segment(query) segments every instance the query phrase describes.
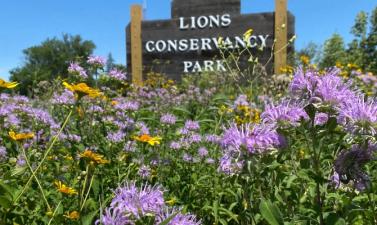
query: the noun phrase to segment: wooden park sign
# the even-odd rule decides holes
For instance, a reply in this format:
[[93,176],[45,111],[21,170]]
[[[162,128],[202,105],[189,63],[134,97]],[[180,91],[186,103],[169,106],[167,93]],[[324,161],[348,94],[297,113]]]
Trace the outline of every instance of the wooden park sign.
[[[287,11],[287,0],[275,0],[275,12],[252,14],[241,14],[241,5],[240,0],[173,0],[171,12],[172,20],[142,21],[142,9],[140,5],[131,6],[131,23],[126,27],[127,39],[127,66],[131,73],[133,84],[142,85],[143,73],[150,71],[162,73],[175,80],[180,80],[181,74],[196,73],[208,71],[218,71],[227,72],[222,59],[218,57],[222,43],[230,49],[243,48],[249,48],[250,52],[257,55],[259,61],[263,64],[272,58],[273,66],[267,66],[268,72],[273,73],[279,73],[281,68],[286,65],[287,51],[292,51],[292,46],[286,44],[294,35],[294,16]],[[245,39],[244,33],[251,28],[254,32]]]

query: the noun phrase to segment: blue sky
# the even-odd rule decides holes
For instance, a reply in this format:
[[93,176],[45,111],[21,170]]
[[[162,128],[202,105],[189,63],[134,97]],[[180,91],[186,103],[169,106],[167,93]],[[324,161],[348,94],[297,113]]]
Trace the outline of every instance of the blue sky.
[[[106,56],[111,52],[117,63],[125,63],[125,34],[124,30],[130,19],[130,5],[136,3],[142,3],[142,0],[66,0],[62,1],[44,0],[1,0],[0,5],[0,77],[7,78],[9,70],[21,65],[24,61],[22,50],[31,46],[37,45],[49,37],[61,37],[63,33],[78,34],[85,39],[94,41],[97,47],[95,54]],[[377,0],[288,0],[288,8],[296,17],[296,32],[297,36],[296,47],[300,49],[311,41],[320,44],[335,32],[341,34],[347,41],[351,40],[350,29],[358,12],[362,10],[369,12],[377,5]],[[146,20],[158,19],[168,19],[170,15],[170,0],[147,0]],[[274,10],[274,0],[242,0],[242,13],[266,12]]]

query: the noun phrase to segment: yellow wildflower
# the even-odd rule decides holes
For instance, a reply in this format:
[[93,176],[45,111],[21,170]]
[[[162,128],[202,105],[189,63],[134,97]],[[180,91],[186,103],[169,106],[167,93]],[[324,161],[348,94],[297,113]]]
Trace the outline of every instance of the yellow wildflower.
[[260,116],[260,112],[258,110],[254,110],[254,117],[252,121],[252,122],[256,123],[260,123],[261,120]]
[[349,63],[348,62],[347,67],[352,70],[356,70],[360,68],[355,64],[351,63]]
[[54,183],[57,188],[59,192],[69,195],[76,195],[79,193],[74,189],[72,188],[67,186],[60,181],[55,181]]
[[65,161],[66,160],[71,161],[73,160],[73,157],[69,155],[68,155],[64,156]]
[[27,139],[32,139],[34,137],[34,133],[30,132],[32,133],[20,133],[18,134],[13,131],[11,131],[8,133],[10,138],[15,141],[19,141]]
[[80,107],[77,107],[77,112],[80,118],[81,116],[81,118],[84,117],[84,112],[82,108],[83,107],[78,106]]
[[218,42],[218,46],[221,48],[224,47],[224,41],[223,37],[220,36],[217,41]]
[[69,90],[75,93],[80,97],[87,95],[92,98],[96,98],[102,95],[102,93],[98,90],[90,87],[85,83],[74,84],[70,84],[66,82],[63,82],[63,85]]
[[119,105],[118,101],[113,100],[112,102],[111,100],[111,105],[116,106],[118,103]]
[[100,164],[104,164],[109,163],[109,161],[105,159],[104,160],[104,156],[93,152],[90,150],[85,150],[81,155],[80,153],[80,157],[83,158],[89,159],[92,163]]
[[147,134],[142,134],[144,135],[134,137],[134,141],[135,140],[142,142],[147,143],[152,146],[157,145],[159,145],[161,140],[162,140],[162,138],[157,136],[155,137],[151,137],[151,136]]
[[72,220],[76,220],[79,219],[80,215],[79,212],[75,211],[71,211],[73,212],[67,212],[67,214],[63,216],[65,217]]
[[310,63],[310,58],[309,57],[305,55],[301,55],[300,58],[300,62],[301,60],[302,64],[307,65]]
[[246,31],[243,35],[243,40],[249,44],[247,45],[250,45],[250,41],[249,40],[253,32],[253,29],[250,29]]
[[293,74],[294,70],[294,68],[288,65],[280,68],[280,72],[284,74]]
[[175,205],[177,203],[177,199],[174,197],[171,198],[171,199],[165,202],[167,204],[171,206]]
[[0,79],[0,88],[11,89],[12,89],[18,86],[18,83],[16,82],[7,82],[2,79]]

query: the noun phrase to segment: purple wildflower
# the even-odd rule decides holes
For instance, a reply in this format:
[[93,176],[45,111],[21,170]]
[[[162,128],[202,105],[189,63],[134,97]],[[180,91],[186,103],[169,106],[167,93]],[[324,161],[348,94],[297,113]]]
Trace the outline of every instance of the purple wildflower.
[[280,147],[282,143],[282,137],[274,130],[270,126],[260,125],[253,126],[249,124],[245,125],[240,128],[238,128],[236,124],[232,124],[230,128],[225,131],[223,138],[221,142],[223,147],[232,149],[238,151],[236,152],[241,152],[241,147],[245,148],[251,153],[261,153],[267,150],[275,148]]
[[126,102],[122,102],[115,105],[114,107],[116,110],[127,111],[136,111],[138,110],[140,105],[139,104],[138,102],[134,101],[124,101]]
[[100,56],[89,56],[87,62],[88,64],[93,65],[98,67],[102,67],[105,66],[106,62],[106,59]]
[[118,130],[117,132],[109,133],[107,136],[107,138],[110,142],[115,143],[119,143],[123,141],[126,135],[122,130]]
[[193,161],[193,157],[189,154],[188,153],[184,153],[183,158],[184,161],[188,162],[192,162]]
[[234,106],[232,107],[237,108],[239,106],[249,106],[249,104],[247,100],[247,96],[245,95],[240,95],[234,102]]
[[218,169],[219,171],[231,176],[237,174],[241,172],[243,167],[244,167],[244,161],[242,160],[240,160],[234,157],[229,154],[225,154],[221,157],[219,167]]
[[61,105],[59,104],[71,105],[75,104],[75,100],[74,93],[66,89],[60,94],[54,93],[51,102],[52,104]]
[[267,106],[266,107],[265,111],[261,114],[261,118],[264,123],[274,125],[281,125],[285,126],[288,125],[297,126],[299,123],[301,119],[308,119],[308,116],[303,108],[298,105],[298,104],[285,101],[284,101],[276,106],[272,104]]
[[125,81],[127,78],[125,73],[120,70],[119,70],[115,68],[116,69],[113,69],[108,73],[109,77],[110,77],[116,80],[121,81]]
[[123,209],[119,207],[112,207],[114,208],[109,208],[105,209],[105,212],[102,216],[101,214],[101,218],[95,222],[96,225],[100,225],[98,224],[105,225],[123,225],[134,224],[134,222],[130,220],[127,216],[123,214]]
[[377,105],[374,100],[366,101],[364,99],[361,95],[357,100],[351,103],[344,106],[340,111],[338,119],[340,123],[344,125],[349,131],[355,134],[360,134],[367,135],[365,134],[375,135],[377,132],[376,130],[377,126]]
[[330,178],[331,183],[334,187],[338,189],[339,187],[340,189],[341,184],[339,174],[336,172],[334,172],[332,176]]
[[123,187],[117,188],[115,192],[115,196],[112,200],[110,206],[101,217],[97,224],[101,223],[105,225],[122,224],[134,224],[134,222],[140,219],[148,214],[156,215],[160,214],[165,205],[163,195],[163,189],[159,186],[153,186],[145,185],[140,188],[136,187],[135,182],[125,184]]
[[351,83],[344,83],[343,79],[338,75],[341,70],[333,69],[328,72],[325,76],[322,76],[318,85],[315,90],[315,96],[313,96],[313,100],[315,103],[317,99],[322,104],[338,107],[356,98],[355,93],[350,89]]
[[155,225],[159,225],[164,221],[175,215],[170,221],[167,225],[201,225],[201,221],[196,219],[196,216],[189,214],[183,214],[179,211],[181,211],[181,209],[174,208],[172,209],[166,209],[161,213],[157,216]]
[[354,185],[360,192],[369,187],[370,180],[367,174],[363,170],[363,166],[370,161],[374,160],[373,153],[377,151],[377,146],[369,143],[367,147],[363,146],[357,145],[352,146],[351,150],[346,150],[342,151],[335,161],[335,170],[339,175],[341,182],[346,184],[353,180]]
[[337,74],[341,71],[335,68],[328,71],[324,76],[320,76],[318,72],[311,70],[307,70],[306,72],[301,68],[296,71],[296,72],[292,82],[290,86],[290,91],[293,96],[298,99],[304,99],[311,103],[319,103],[325,106],[329,106],[333,107],[338,108],[347,103],[351,101],[356,97],[355,93],[350,89],[351,83],[344,83],[343,79]]
[[88,76],[84,68],[83,68],[76,62],[71,62],[68,68],[68,72],[75,75],[78,75],[84,78],[87,78]]
[[328,114],[324,113],[317,113],[315,116],[315,117],[314,121],[315,125],[323,125],[327,123],[328,119],[329,119]]
[[174,125],[176,122],[176,117],[174,115],[170,114],[166,114],[162,116],[161,115],[160,122],[163,124]]
[[138,173],[139,175],[140,176],[145,179],[146,178],[150,177],[151,173],[151,168],[145,165],[142,165],[139,169]]
[[310,99],[311,96],[313,96],[315,88],[316,88],[319,82],[319,74],[316,72],[312,70],[308,70],[305,72],[302,68],[298,68],[296,71],[292,81],[289,88],[292,95],[300,99]]
[[170,148],[174,150],[178,150],[182,148],[181,144],[178,142],[173,141],[173,142],[170,143]]
[[134,141],[127,141],[129,142],[125,143],[124,147],[124,151],[129,152],[135,152],[137,148],[137,143]]
[[103,108],[101,106],[97,105],[91,105],[90,107],[89,105],[88,112],[93,113],[100,113],[104,112]]
[[212,134],[208,134],[205,136],[205,140],[210,143],[215,144],[219,144],[221,140],[221,139],[222,138],[217,135]]
[[200,129],[199,123],[197,121],[187,120],[185,123],[184,129],[185,128],[187,130],[191,131],[195,131]]
[[200,147],[198,150],[198,152],[199,156],[204,157],[208,155],[208,150],[204,147]]
[[192,134],[188,137],[188,143],[200,143],[202,139],[201,135],[199,134],[194,133]]
[[147,126],[144,122],[138,122],[137,121],[136,126],[140,131],[139,134],[141,135],[146,134],[150,134],[149,128]]
[[17,158],[16,165],[20,167],[22,167],[26,165],[26,161],[24,157],[24,156],[19,155]]
[[0,147],[0,161],[4,160],[4,158],[5,160],[7,156],[7,152],[5,147],[1,146]]

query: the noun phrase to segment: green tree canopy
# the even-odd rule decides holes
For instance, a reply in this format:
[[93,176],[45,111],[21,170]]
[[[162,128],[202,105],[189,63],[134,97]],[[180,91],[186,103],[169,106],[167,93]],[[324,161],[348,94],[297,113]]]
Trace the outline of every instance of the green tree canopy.
[[334,66],[338,61],[343,62],[345,61],[346,54],[344,41],[342,37],[339,34],[335,33],[331,38],[326,41],[324,45],[322,58],[320,63],[320,67],[323,68],[328,68]]
[[23,66],[14,69],[10,71],[12,81],[16,81],[20,83],[20,93],[26,95],[32,95],[33,87],[42,81],[48,81],[57,78],[58,76],[65,77],[67,76],[67,68],[70,61],[82,61],[92,54],[92,53],[95,48],[95,44],[91,41],[83,40],[80,35],[71,36],[73,35],[64,34],[62,39],[54,38],[46,40],[39,45],[28,48],[23,51],[25,57],[25,61]]

